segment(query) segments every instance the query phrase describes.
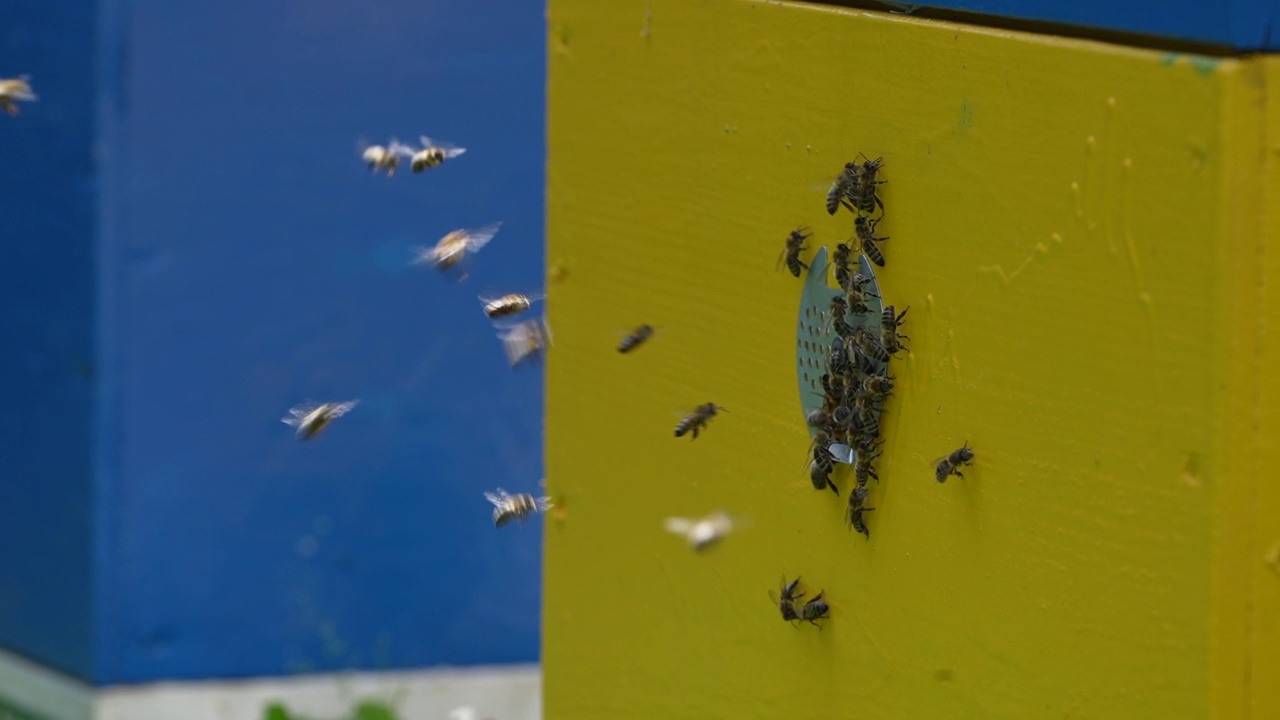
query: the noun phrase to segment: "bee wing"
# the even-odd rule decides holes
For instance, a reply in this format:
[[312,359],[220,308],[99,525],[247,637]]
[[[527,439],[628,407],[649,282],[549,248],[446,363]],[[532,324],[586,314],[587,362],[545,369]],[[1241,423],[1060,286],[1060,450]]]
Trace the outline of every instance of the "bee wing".
[[419,139],[424,148],[430,147],[434,147],[438,148],[444,152],[446,158],[453,158],[466,152],[466,148],[460,147],[450,142],[433,139],[422,134]]
[[411,157],[418,152],[415,148],[401,142],[397,139],[393,138],[387,147],[388,152],[394,154],[404,157]]
[[545,496],[535,498],[535,502],[538,512],[545,512],[555,506],[552,498]]
[[330,410],[332,417],[339,417],[349,412],[358,404],[359,400],[354,398],[353,400],[335,403],[332,404]]
[[664,526],[667,531],[678,535],[687,536],[694,526],[696,521],[688,518],[678,517],[668,517],[664,522]]
[[493,239],[503,222],[496,222],[479,228],[466,230],[466,245],[469,252],[473,253],[477,252]]
[[485,498],[490,502],[496,506],[502,506],[509,500],[510,496],[506,491],[498,487],[496,493],[487,491],[483,493]]

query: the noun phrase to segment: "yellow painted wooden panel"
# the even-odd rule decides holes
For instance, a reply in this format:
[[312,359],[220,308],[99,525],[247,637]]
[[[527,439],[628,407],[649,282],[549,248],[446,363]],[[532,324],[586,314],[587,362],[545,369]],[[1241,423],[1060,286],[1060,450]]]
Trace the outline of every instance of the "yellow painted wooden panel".
[[[1280,668],[1274,641],[1280,573],[1267,564],[1268,544],[1280,540],[1276,483],[1280,345],[1268,331],[1280,318],[1273,286],[1280,264],[1260,238],[1280,236],[1269,208],[1280,198],[1275,182],[1261,180],[1280,144],[1265,102],[1271,63],[1186,56],[811,5],[736,0],[551,0],[548,197],[549,316],[556,343],[548,360],[546,458],[549,492],[561,502],[546,530],[543,665],[547,718],[857,717],[862,718],[1139,718],[1276,717],[1277,695],[1256,673]],[[908,306],[909,352],[892,363],[899,389],[888,404],[868,541],[843,525],[844,499],[813,490],[804,470],[809,442],[798,399],[794,346],[801,281],[774,268],[786,232],[803,223],[829,248],[851,234],[852,215],[827,216],[821,184],[860,152],[883,158],[887,266],[878,275],[887,302]],[[662,530],[665,515],[697,515],[718,507],[749,517],[748,526],[702,557]],[[766,595],[784,573],[832,601],[826,629],[785,625]],[[710,400],[728,408],[696,442],[672,437],[678,414]],[[978,457],[963,479],[934,483],[931,461],[968,440]],[[644,321],[660,328],[650,342],[630,355],[616,354],[617,333]]]

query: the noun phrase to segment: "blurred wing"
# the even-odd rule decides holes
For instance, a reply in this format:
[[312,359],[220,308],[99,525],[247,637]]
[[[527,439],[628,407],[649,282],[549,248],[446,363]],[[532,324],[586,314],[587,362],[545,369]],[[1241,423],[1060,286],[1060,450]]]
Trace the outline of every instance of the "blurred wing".
[[482,227],[467,231],[467,235],[466,244],[469,251],[473,253],[478,251],[493,239],[503,223],[497,222]]
[[483,493],[485,498],[490,502],[496,506],[500,506],[505,503],[509,495],[503,490],[499,488],[496,493],[488,492],[487,491]]
[[669,532],[680,535],[685,536],[690,532],[694,524],[693,520],[687,518],[675,517],[669,517],[664,522],[664,528]]

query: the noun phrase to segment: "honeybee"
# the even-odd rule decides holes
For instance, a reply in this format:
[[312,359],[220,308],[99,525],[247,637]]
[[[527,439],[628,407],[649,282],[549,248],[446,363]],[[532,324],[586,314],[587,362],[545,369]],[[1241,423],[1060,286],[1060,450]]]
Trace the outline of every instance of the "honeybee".
[[550,497],[536,497],[530,494],[523,494],[511,495],[501,488],[497,488],[496,493],[484,492],[484,497],[494,505],[493,520],[496,527],[501,527],[514,519],[522,522],[534,513],[542,513],[554,506]]
[[840,287],[845,291],[847,305],[855,314],[865,314],[870,312],[870,308],[867,297],[879,297],[865,288],[871,283],[872,279],[859,273],[848,278],[848,282]]
[[[415,264],[430,264],[439,272],[446,272],[462,264],[472,255],[479,252],[496,234],[501,226],[502,222],[496,222],[479,228],[471,229],[457,229],[450,232],[440,239],[435,246],[429,248],[425,247],[416,248]],[[467,277],[464,271],[463,278]]]
[[895,316],[895,308],[892,304],[883,308],[881,319],[881,344],[888,355],[893,355],[902,348],[900,340],[911,338],[896,331],[903,323],[903,319],[909,310],[909,306],[899,314]]
[[858,195],[859,181],[861,170],[856,162],[847,163],[831,184],[826,197],[826,208],[829,215],[834,215],[842,204],[851,211],[854,211],[854,205],[850,202]]
[[869,375],[863,380],[862,387],[865,392],[876,399],[882,399],[888,396],[892,391],[894,387],[893,378],[883,375]]
[[687,433],[691,433],[691,440],[696,439],[699,433],[718,412],[727,412],[724,408],[713,403],[709,402],[697,406],[692,413],[681,420],[675,427],[674,437],[681,437]]
[[873,464],[876,457],[875,453],[871,451],[858,451],[855,466],[855,481],[858,487],[865,487],[868,483],[870,478],[874,478],[879,481],[878,475],[875,472]]
[[935,478],[937,482],[944,483],[948,477],[953,474],[961,478],[964,477],[959,468],[964,465],[970,465],[974,457],[974,453],[968,446],[966,441],[965,445],[938,461],[935,472]]
[[861,211],[870,215],[878,206],[883,214],[883,204],[877,193],[877,186],[886,182],[877,179],[878,172],[883,164],[883,156],[873,160],[866,160],[861,167],[854,190],[853,204]]
[[29,75],[23,75],[16,78],[0,79],[0,106],[9,116],[18,116],[21,110],[15,101],[34,101],[38,99],[31,88]]
[[785,247],[778,260],[777,266],[780,268],[784,262],[790,272],[796,277],[800,276],[802,268],[806,270],[810,267],[799,259],[800,253],[808,249],[803,243],[812,234],[804,232],[807,228],[802,227],[791,232],[786,241]]
[[816,596],[804,604],[800,612],[800,619],[811,623],[820,628],[822,627],[816,621],[820,619],[828,618],[830,609],[829,604],[822,600],[824,591],[820,591]]
[[642,324],[637,327],[619,343],[617,349],[619,353],[629,353],[650,338],[654,332],[654,328],[647,324]]
[[875,243],[886,241],[889,237],[878,237],[874,235],[879,219],[872,219],[867,216],[859,215],[855,221],[855,231],[863,253],[874,263],[882,268],[886,263],[882,252]]
[[419,150],[412,151],[411,160],[411,170],[415,173],[420,173],[427,169],[436,167],[446,160],[462,154],[466,152],[466,148],[462,148],[446,142],[433,140],[426,136],[420,136],[419,140],[423,147]]
[[847,344],[848,352],[852,358],[851,362],[856,373],[866,376],[877,373],[879,370],[877,363],[868,356],[857,343],[851,339]]
[[848,322],[846,317],[847,305],[844,295],[834,295],[831,299],[827,315],[827,319],[828,327],[832,328],[839,338],[846,338],[853,334],[855,327]]
[[806,422],[810,427],[825,428],[829,427],[833,422],[833,418],[832,414],[825,410],[821,409],[816,409],[806,414]]
[[732,531],[734,526],[732,518],[726,513],[722,511],[715,511],[700,519],[696,519],[677,517],[670,517],[666,519],[664,525],[667,531],[683,536],[694,550],[700,551],[716,543]]
[[776,596],[773,591],[769,591],[769,597],[779,609],[782,619],[789,622],[800,619],[799,611],[796,606],[800,599],[804,598],[804,593],[797,593],[800,577],[789,583],[785,581],[784,575],[780,582],[780,588]]
[[830,478],[830,473],[834,471],[834,459],[829,449],[832,444],[832,438],[825,432],[820,429],[817,433],[811,448],[811,460],[808,467],[812,484],[816,490],[831,489],[833,493],[839,494],[838,489]]
[[375,173],[385,170],[389,178],[393,176],[402,157],[412,157],[413,149],[393,138],[387,146],[372,144],[364,145],[362,151],[362,158],[369,168]]
[[869,539],[869,530],[865,523],[864,514],[875,509],[864,505],[868,490],[864,485],[858,485],[851,493],[846,514],[846,521],[853,529],[859,532]]
[[834,276],[839,287],[844,288],[852,280],[849,267],[852,249],[847,243],[838,243],[832,256],[831,264],[834,269]]
[[536,318],[500,328],[498,335],[510,366],[514,368],[525,362],[531,362],[540,359],[551,344],[551,334],[545,318]]
[[328,402],[320,403],[313,401],[307,401],[290,409],[289,416],[280,419],[286,424],[296,428],[296,433],[298,438],[305,441],[313,438],[334,420],[350,411],[357,404],[359,400],[353,400],[342,402]]
[[479,299],[483,306],[483,311],[488,318],[492,319],[517,315],[529,309],[533,302],[543,299],[543,295],[528,295],[515,293],[494,297],[479,296]]
[[868,327],[864,326],[858,327],[853,336],[853,340],[857,347],[871,359],[884,363],[888,362],[889,356],[881,344],[877,334]]

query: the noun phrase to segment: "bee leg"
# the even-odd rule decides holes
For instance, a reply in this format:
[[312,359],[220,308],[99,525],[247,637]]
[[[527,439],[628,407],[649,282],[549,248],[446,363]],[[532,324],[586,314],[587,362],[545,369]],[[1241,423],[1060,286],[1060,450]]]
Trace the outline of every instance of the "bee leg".
[[957,466],[951,472],[963,480],[964,476]]
[[829,489],[831,489],[839,498],[839,491],[834,482],[827,478],[826,482]]

